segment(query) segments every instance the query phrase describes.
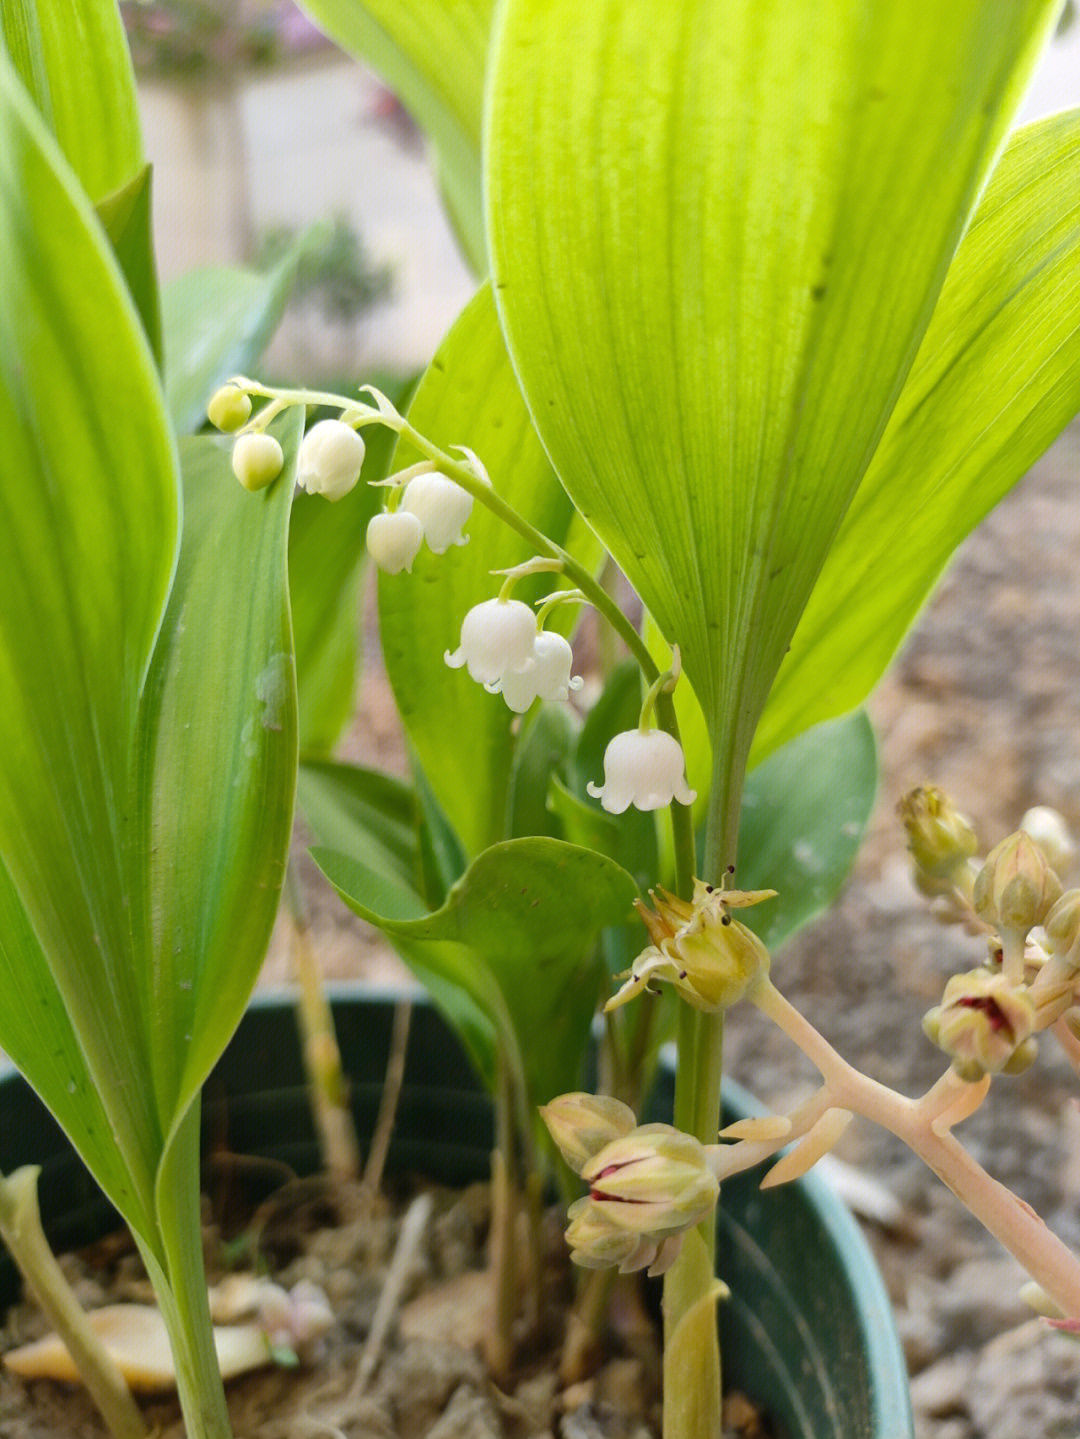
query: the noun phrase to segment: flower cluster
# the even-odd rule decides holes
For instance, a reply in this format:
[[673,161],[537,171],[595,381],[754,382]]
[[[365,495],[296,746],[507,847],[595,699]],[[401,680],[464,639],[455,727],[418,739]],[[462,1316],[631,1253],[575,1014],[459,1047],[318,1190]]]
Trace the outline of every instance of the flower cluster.
[[589,1193],[569,1207],[566,1237],[574,1262],[586,1268],[618,1267],[623,1274],[646,1268],[651,1276],[664,1273],[676,1259],[686,1231],[702,1221],[714,1207],[720,1190],[704,1147],[697,1140],[665,1124],[637,1125],[632,1110],[614,1099],[577,1093],[562,1095],[540,1110],[548,1129],[570,1167],[589,1184]]
[[463,546],[469,541],[462,528],[471,514],[473,498],[466,490],[442,474],[425,468],[422,473],[415,473],[405,482],[398,507],[393,510],[384,510],[370,521],[366,535],[367,549],[378,568],[389,574],[409,572],[424,541],[433,554],[442,555],[453,546]]

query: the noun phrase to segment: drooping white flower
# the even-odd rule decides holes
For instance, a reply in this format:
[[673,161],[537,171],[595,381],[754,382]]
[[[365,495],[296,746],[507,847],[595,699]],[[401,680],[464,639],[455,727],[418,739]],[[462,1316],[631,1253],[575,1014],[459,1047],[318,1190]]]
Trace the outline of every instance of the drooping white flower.
[[579,677],[570,678],[573,659],[571,646],[561,635],[542,630],[535,638],[532,649],[532,666],[521,672],[506,674],[500,682],[487,686],[494,693],[501,693],[510,709],[517,713],[525,713],[537,698],[547,701],[565,701],[570,691],[580,689],[584,681]]
[[586,787],[590,795],[601,800],[602,808],[611,813],[622,813],[631,805],[645,811],[662,808],[675,800],[688,806],[696,799],[696,792],[689,789],[685,777],[685,760],[681,746],[672,736],[659,729],[644,731],[637,729],[615,735],[605,750],[603,787],[591,782]]
[[352,490],[358,481],[365,453],[365,445],[361,436],[350,426],[339,420],[326,419],[317,423],[305,435],[298,454],[297,485],[311,494],[320,494],[330,501],[339,500]]
[[470,516],[474,498],[459,485],[440,473],[427,473],[415,476],[406,486],[401,503],[401,509],[415,515],[421,523],[428,547],[435,555],[444,553],[453,545],[465,545],[469,538],[462,535],[462,528]]
[[415,515],[399,510],[393,513],[383,512],[375,515],[368,524],[366,532],[366,543],[368,551],[378,568],[393,576],[403,570],[409,572],[423,542],[423,527]]
[[283,450],[275,438],[265,433],[240,434],[232,450],[232,466],[234,473],[242,485],[252,493],[267,487],[280,474],[284,464]]
[[470,609],[462,623],[459,648],[453,653],[445,651],[444,659],[452,669],[467,666],[470,676],[478,682],[487,685],[498,685],[508,676],[520,673],[534,665],[532,652],[537,633],[535,615],[529,606],[520,601],[496,598],[479,604]]

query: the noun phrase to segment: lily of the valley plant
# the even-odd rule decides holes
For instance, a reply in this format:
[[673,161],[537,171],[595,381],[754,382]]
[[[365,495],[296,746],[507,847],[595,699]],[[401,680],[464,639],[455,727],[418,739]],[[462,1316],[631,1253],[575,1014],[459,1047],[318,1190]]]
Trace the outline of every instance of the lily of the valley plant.
[[[784,999],[770,976],[770,950],[821,902],[800,896],[797,850],[808,789],[850,763],[864,722],[810,728],[855,710],[875,683],[955,546],[1080,409],[1080,113],[1009,131],[1021,93],[1057,16],[1054,0],[963,0],[930,9],[901,0],[598,0],[310,0],[326,30],[383,71],[430,133],[449,210],[480,282],[405,411],[361,382],[349,395],[271,386],[245,375],[281,294],[243,272],[203,292],[199,334],[190,289],[158,295],[131,68],[113,3],[18,0],[0,10],[0,576],[0,1043],[47,1102],[135,1236],[161,1302],[190,1439],[224,1439],[230,1428],[212,1339],[197,1220],[199,1090],[247,1004],[278,902],[297,782],[321,868],[349,904],[386,933],[457,1025],[497,1098],[495,1371],[512,1367],[519,1231],[534,1236],[544,1157],[535,1108],[587,1192],[572,1205],[567,1240],[582,1266],[663,1273],[667,1439],[715,1439],[720,1418],[713,1213],[720,1179],[799,1141],[766,1182],[801,1174],[860,1113],[901,1135],[1024,1262],[1058,1323],[1080,1321],[1080,1265],[969,1158],[951,1132],[1049,1031],[1076,1056],[1077,902],[1034,835],[1018,832],[977,865],[975,836],[936,790],[917,791],[904,808],[919,885],[946,914],[985,935],[925,1023],[949,1064],[929,1094],[909,1101],[853,1070]],[[718,1132],[723,1016],[739,1000],[761,1007],[818,1065],[821,1088],[800,1110]],[[331,761],[355,681],[357,585],[363,537],[378,569],[382,649],[416,766],[412,786]],[[665,1025],[641,993],[674,994],[679,1075],[671,1124],[638,1124],[641,1077]],[[629,653],[582,720],[573,627],[587,606]],[[760,875],[745,787],[782,788],[789,861]],[[582,1093],[583,1059],[598,1004],[610,1010],[604,1061],[618,1098]],[[811,806],[842,878],[852,825],[828,783]],[[639,625],[614,600],[608,558],[627,576],[648,613]]]

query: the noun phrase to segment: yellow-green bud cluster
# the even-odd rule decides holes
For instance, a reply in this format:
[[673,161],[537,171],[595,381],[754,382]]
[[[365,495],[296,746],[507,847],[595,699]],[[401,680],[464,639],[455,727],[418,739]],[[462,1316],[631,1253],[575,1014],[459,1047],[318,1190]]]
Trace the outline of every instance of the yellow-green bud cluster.
[[742,999],[751,985],[769,972],[769,951],[754,933],[731,917],[729,909],[749,906],[775,896],[775,890],[753,891],[721,890],[695,879],[693,903],[684,901],[664,890],[649,893],[656,908],[652,911],[639,901],[634,902],[653,942],[635,960],[621,989],[605,1005],[608,1011],[629,1001],[655,981],[670,983],[693,1007],[710,1012],[726,1008]]
[[990,852],[975,881],[973,901],[977,915],[1000,931],[1026,932],[1043,921],[1062,893],[1061,881],[1048,863],[1042,850],[1021,830],[1007,837]]
[[569,1094],[552,1101],[540,1111],[566,1160],[590,1186],[590,1193],[569,1207],[567,1237],[573,1261],[586,1268],[619,1267],[622,1273],[647,1268],[651,1274],[661,1273],[675,1260],[684,1232],[701,1221],[714,1208],[720,1189],[703,1147],[697,1140],[666,1124],[634,1125],[632,1112],[617,1101],[584,1094]]
[[1026,986],[1011,983],[1004,974],[981,968],[953,976],[946,985],[940,1004],[928,1012],[923,1021],[924,1029],[930,1039],[953,1058],[953,1067],[961,1078],[973,1082],[988,1074],[1016,1074],[1028,1067],[1035,1057],[1035,1008]]
[[908,847],[912,857],[916,886],[930,897],[949,893],[957,884],[969,861],[976,853],[979,841],[968,819],[958,812],[947,794],[933,786],[923,786],[912,790],[899,801],[898,810],[908,836]]

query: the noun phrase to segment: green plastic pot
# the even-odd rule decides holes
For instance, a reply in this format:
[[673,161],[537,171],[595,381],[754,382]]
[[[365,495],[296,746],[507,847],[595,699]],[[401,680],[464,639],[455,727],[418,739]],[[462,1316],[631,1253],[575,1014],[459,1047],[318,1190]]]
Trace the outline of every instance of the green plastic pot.
[[[764,1409],[779,1439],[909,1439],[913,1432],[905,1368],[887,1295],[866,1244],[850,1214],[815,1176],[762,1194],[752,1174],[725,1183],[718,1223],[719,1268],[732,1297],[719,1307],[726,1387],[740,1390]],[[203,1109],[204,1140],[211,1145],[226,1135],[232,1154],[260,1156],[303,1174],[319,1164],[291,1000],[276,994],[256,999],[206,1087]],[[438,1183],[464,1183],[487,1176],[492,1138],[492,1110],[457,1040],[433,1007],[419,1002],[413,1015],[404,1083],[389,1157],[391,1170],[422,1172]],[[0,1173],[30,1162],[41,1166],[40,1201],[46,1232],[57,1251],[85,1244],[116,1225],[114,1213],[43,1106],[20,1076],[8,1069],[0,1079]],[[341,1047],[351,1079],[354,1112],[362,1142],[372,1132],[384,1076],[397,994],[337,988],[332,993]],[[649,1119],[670,1117],[674,1077],[669,1067],[662,1071]],[[19,1280],[6,1253],[0,1256],[0,1314],[19,1293]],[[725,1088],[725,1114],[729,1119],[756,1111],[746,1092],[729,1083]]]

